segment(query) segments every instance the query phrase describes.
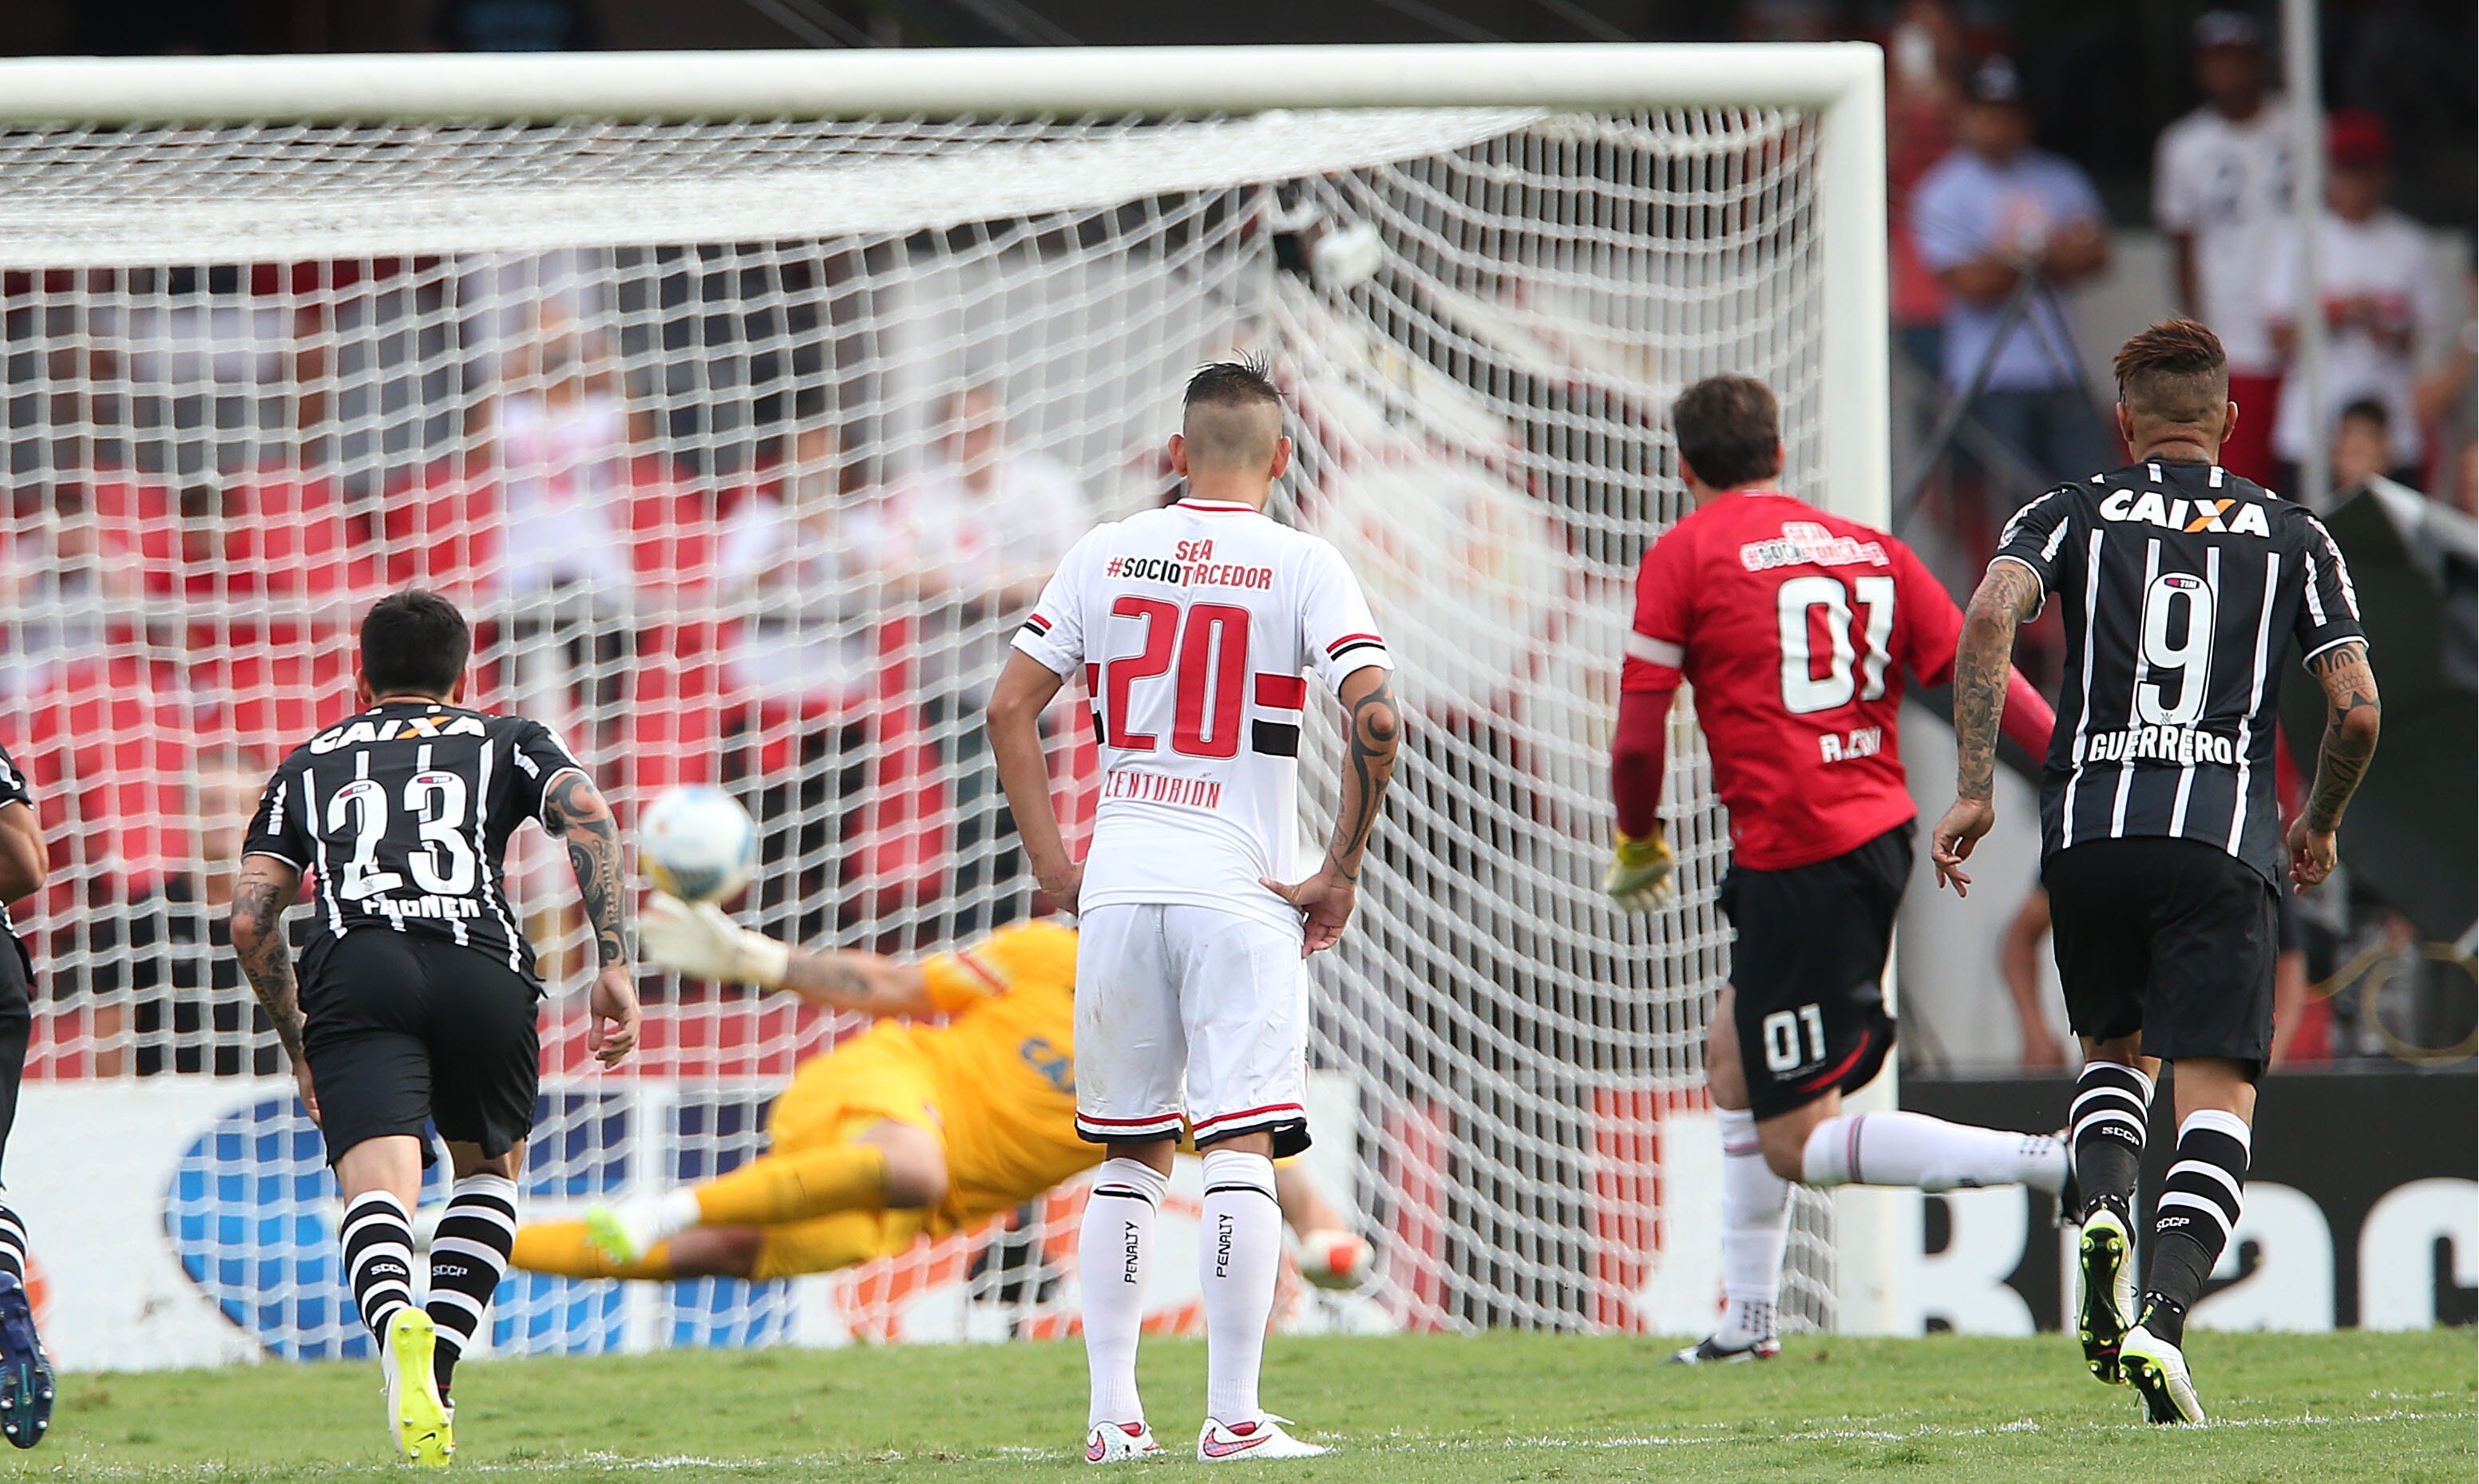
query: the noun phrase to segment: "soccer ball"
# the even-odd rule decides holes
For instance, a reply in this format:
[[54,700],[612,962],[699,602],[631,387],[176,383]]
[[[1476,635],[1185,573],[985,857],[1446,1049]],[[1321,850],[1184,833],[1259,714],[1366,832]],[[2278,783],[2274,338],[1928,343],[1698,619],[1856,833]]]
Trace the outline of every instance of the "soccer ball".
[[657,797],[643,813],[638,830],[639,863],[645,875],[659,889],[686,902],[720,902],[738,893],[754,877],[758,848],[756,826],[745,808],[727,792],[709,784],[670,788]]

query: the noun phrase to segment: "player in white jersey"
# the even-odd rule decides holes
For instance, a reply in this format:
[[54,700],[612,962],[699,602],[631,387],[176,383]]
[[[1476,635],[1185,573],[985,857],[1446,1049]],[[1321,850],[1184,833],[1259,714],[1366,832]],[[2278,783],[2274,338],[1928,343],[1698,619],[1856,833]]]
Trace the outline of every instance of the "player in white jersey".
[[[1207,1416],[1197,1448],[1201,1462],[1313,1456],[1323,1449],[1291,1438],[1258,1403],[1258,1376],[1282,1246],[1272,1160],[1305,1149],[1306,982],[1302,959],[1337,941],[1353,908],[1360,863],[1393,765],[1400,726],[1388,655],[1357,581],[1330,543],[1269,520],[1264,507],[1291,455],[1279,396],[1261,367],[1220,362],[1190,380],[1169,458],[1188,485],[1179,502],[1092,530],[1065,557],[1017,637],[989,706],[990,745],[1031,864],[1050,897],[1082,916],[1076,993],[1077,1122],[1081,1137],[1109,1146],[1085,1216],[1080,1252],[1084,1324],[1092,1384],[1086,1458],[1099,1464],[1158,1453],[1136,1390],[1135,1361],[1156,1216],[1183,1123],[1191,1127],[1205,1163],[1200,1274],[1209,1347]],[[1085,862],[1068,857],[1057,822],[1036,720],[1066,678],[1084,673],[1104,770],[1093,838]],[[1340,813],[1323,861],[1303,881],[1295,861],[1297,753],[1308,686],[1312,671],[1347,711],[1348,747]]]

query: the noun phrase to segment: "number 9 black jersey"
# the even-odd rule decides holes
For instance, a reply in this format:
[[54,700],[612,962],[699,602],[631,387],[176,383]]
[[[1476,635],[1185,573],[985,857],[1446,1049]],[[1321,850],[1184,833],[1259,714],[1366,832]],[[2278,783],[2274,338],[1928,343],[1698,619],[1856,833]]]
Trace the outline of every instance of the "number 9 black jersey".
[[2025,565],[2062,601],[2068,653],[2042,792],[2044,855],[2100,837],[2172,836],[2206,842],[2247,863],[2275,884],[2282,880],[2281,822],[2273,790],[2274,729],[2283,652],[2294,636],[2307,658],[2364,636],[2347,569],[2338,547],[2312,513],[2215,466],[2157,460],[2056,488],[2023,508],[2007,525],[1996,561]]
[[503,888],[502,868],[507,841],[523,822],[539,818],[552,780],[581,766],[549,729],[536,722],[427,702],[391,702],[323,730],[289,755],[267,785],[243,852],[275,857],[316,877],[316,926],[308,956],[356,931],[382,930],[445,938],[502,959],[519,974],[532,974],[533,957]]

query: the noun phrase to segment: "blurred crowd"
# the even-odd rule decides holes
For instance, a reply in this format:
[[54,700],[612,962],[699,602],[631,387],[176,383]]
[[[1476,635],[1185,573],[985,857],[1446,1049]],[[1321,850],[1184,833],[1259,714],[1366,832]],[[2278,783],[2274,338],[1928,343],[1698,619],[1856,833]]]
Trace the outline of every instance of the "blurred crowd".
[[[2305,488],[2299,462],[2320,442],[2331,460],[2330,487],[2345,493],[2379,475],[2428,492],[2469,516],[2479,499],[2472,405],[2473,331],[2466,303],[2448,308],[2445,273],[2422,226],[2388,205],[2395,150],[2388,124],[2366,109],[2338,108],[2325,120],[2325,203],[2317,226],[2326,354],[2317,400],[2295,370],[2305,258],[2291,198],[2293,126],[2262,28],[2248,13],[2205,13],[2191,28],[2191,58],[2200,105],[2160,133],[2154,154],[2151,217],[2172,250],[2168,306],[2210,323],[2229,350],[2241,422],[2223,454],[2230,469],[2286,493]],[[2017,63],[2001,52],[1981,52],[1947,0],[1908,0],[1888,38],[1895,335],[1901,349],[2004,455],[1959,472],[1973,496],[1945,512],[1983,550],[1997,522],[2047,483],[2103,467],[2115,449],[2106,390],[2089,387],[2076,328],[2076,294],[2110,267],[2109,216],[2084,168],[2034,142],[2034,116]]]
[[[351,622],[377,593],[417,582],[450,593],[477,622],[473,704],[520,710],[561,729],[627,807],[672,782],[718,781],[741,791],[761,817],[767,868],[754,907],[776,931],[811,936],[935,903],[935,936],[975,933],[1033,909],[976,716],[1025,608],[1097,511],[1079,479],[1057,459],[1013,440],[998,385],[967,380],[925,387],[916,405],[875,405],[872,425],[913,428],[901,462],[856,438],[824,379],[793,397],[737,469],[675,457],[583,295],[552,295],[519,320],[461,391],[444,454],[416,436],[386,459],[339,456],[348,438],[379,438],[367,420],[332,417],[336,379],[303,364],[335,352],[330,298],[270,272],[263,312],[237,289],[145,334],[91,337],[71,375],[54,377],[54,432],[11,485],[0,564],[0,739],[33,777],[64,867],[30,926],[50,938],[54,994],[122,990],[87,1031],[97,1043],[140,1048],[94,1069],[240,1071],[250,1010],[228,955],[195,952],[220,933],[242,823],[281,753],[351,710]],[[248,384],[253,366],[213,370],[222,321],[268,313],[300,321],[264,383],[288,388],[279,410],[202,406],[176,437],[157,436],[144,387]],[[40,315],[38,284],[13,283],[11,324]],[[375,269],[367,264],[301,270],[323,283]]]

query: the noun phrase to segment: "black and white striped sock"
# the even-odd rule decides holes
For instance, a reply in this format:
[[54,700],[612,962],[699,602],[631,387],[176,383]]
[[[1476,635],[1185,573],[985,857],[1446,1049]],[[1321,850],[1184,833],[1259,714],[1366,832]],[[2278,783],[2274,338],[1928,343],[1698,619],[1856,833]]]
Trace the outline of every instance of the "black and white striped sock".
[[2079,1075],[2070,1113],[2070,1139],[2077,1182],[2084,1203],[2077,1217],[2085,1214],[2104,1196],[2112,1198],[2123,1213],[2133,1208],[2146,1139],[2150,1107],[2155,1088],[2152,1079],[2135,1067],[2098,1061],[2086,1063]]
[[[2185,1313],[2199,1296],[2240,1215],[2243,1184],[2251,1159],[2251,1134],[2248,1124],[2232,1113],[2207,1109],[2188,1115],[2182,1123],[2175,1157],[2158,1199],[2146,1298],[2165,1300],[2172,1310],[2170,1327],[2182,1332]],[[2178,1343],[2183,1334],[2173,1333],[2163,1337]]]
[[366,1324],[374,1336],[384,1339],[386,1323],[396,1310],[413,1305],[412,1273],[413,1234],[404,1206],[392,1194],[384,1191],[369,1191],[352,1199],[346,1210],[341,1238],[347,1280]]
[[517,1187],[511,1179],[494,1174],[473,1174],[458,1179],[431,1241],[429,1285],[425,1309],[439,1331],[433,1369],[442,1396],[447,1394],[455,1366],[484,1321],[489,1304],[506,1270],[515,1240]]
[[28,1238],[21,1219],[8,1203],[6,1190],[0,1190],[0,1272],[14,1277],[23,1286],[28,1268]]

